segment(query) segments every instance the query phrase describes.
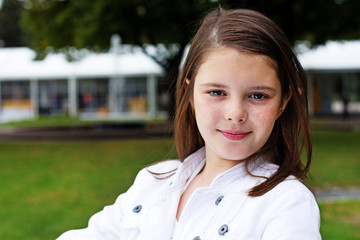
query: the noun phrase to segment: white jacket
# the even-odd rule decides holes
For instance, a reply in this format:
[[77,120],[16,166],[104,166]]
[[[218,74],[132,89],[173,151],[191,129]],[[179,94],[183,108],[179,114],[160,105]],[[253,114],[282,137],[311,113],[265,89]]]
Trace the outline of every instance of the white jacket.
[[[261,178],[249,176],[246,172],[243,164],[239,164],[217,176],[213,181],[210,187],[197,189],[188,201],[177,224],[176,215],[179,199],[186,186],[205,164],[205,152],[203,148],[190,156],[182,163],[176,160],[166,161],[150,167],[152,172],[166,172],[178,168],[175,174],[169,178],[162,180],[156,179],[146,168],[140,171],[132,187],[125,193],[120,195],[114,204],[106,207],[100,212],[91,217],[87,228],[65,232],[58,240],[147,240],[200,240],[224,239],[239,240],[314,240],[322,239],[319,232],[320,221],[319,209],[312,193],[301,183],[297,180],[289,178],[262,196],[258,197],[247,197],[247,191],[264,180]],[[256,175],[269,176],[276,170],[277,166],[259,160],[251,166],[251,171]]]

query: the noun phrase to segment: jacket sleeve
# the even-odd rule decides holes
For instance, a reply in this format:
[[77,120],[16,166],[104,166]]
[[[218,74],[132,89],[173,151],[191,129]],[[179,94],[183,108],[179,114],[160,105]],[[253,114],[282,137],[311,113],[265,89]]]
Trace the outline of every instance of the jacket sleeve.
[[87,228],[81,229],[71,230],[64,233],[56,240],[95,240],[106,239],[110,240],[114,239],[119,239],[120,234],[119,223],[121,221],[122,215],[121,203],[124,196],[124,194],[121,194],[113,205],[107,206],[101,211],[92,216],[89,221]]
[[110,240],[119,240],[122,234],[122,230],[121,226],[124,215],[126,202],[129,200],[129,196],[135,191],[140,191],[137,189],[144,184],[144,179],[149,178],[147,171],[143,168],[138,174],[133,184],[126,193],[119,195],[114,204],[106,207],[101,211],[93,215],[90,219],[88,223],[88,227],[81,229],[71,230],[64,233],[56,240],[99,240],[103,239]]
[[[142,199],[146,196],[149,196],[158,186],[160,182],[164,183],[166,181],[158,180],[149,172],[147,168],[143,168],[138,174],[133,184],[126,193],[121,194],[117,199],[113,205],[107,206],[101,211],[92,216],[89,221],[87,228],[67,231],[60,236],[57,240],[113,240],[127,240],[129,232],[125,232],[124,228],[128,228],[132,224],[126,216],[133,214],[133,209],[138,199]],[[152,167],[155,172],[165,172],[170,170],[179,165],[179,161],[166,161],[153,166]],[[136,231],[129,233],[132,234],[136,234]]]
[[321,240],[320,230],[320,215],[318,206],[312,193],[304,186],[296,186],[290,189],[286,186],[286,182],[281,188],[283,188],[283,193],[276,196],[273,202],[267,211],[263,222],[264,230],[262,240]]

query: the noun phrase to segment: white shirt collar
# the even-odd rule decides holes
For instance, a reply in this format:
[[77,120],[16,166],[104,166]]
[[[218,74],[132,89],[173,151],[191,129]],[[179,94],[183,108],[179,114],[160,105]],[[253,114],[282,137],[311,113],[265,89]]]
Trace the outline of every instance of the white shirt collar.
[[[198,150],[186,158],[180,166],[176,172],[173,179],[173,185],[178,186],[185,186],[201,171],[205,164],[206,158],[205,147],[203,147]],[[248,174],[245,168],[244,163],[240,163],[221,173],[215,177],[209,188],[217,188],[242,179],[249,175]],[[249,169],[252,173],[257,173],[259,169],[263,164],[268,165],[263,160],[259,159],[250,164]]]
[[186,183],[191,181],[193,177],[197,175],[205,165],[206,157],[205,151],[205,147],[203,147],[198,150],[192,154],[187,157],[182,163],[176,172],[174,176],[173,185],[186,185]]

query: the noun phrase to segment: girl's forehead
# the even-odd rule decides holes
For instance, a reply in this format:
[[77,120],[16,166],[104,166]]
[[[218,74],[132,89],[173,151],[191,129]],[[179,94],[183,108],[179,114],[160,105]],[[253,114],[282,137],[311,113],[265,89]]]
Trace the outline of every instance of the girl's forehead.
[[195,78],[195,83],[197,86],[208,85],[209,83],[224,84],[242,84],[242,86],[263,85],[273,85],[278,87],[280,83],[277,72],[272,63],[267,56],[256,54],[252,54],[236,51],[238,50],[227,48],[221,48],[213,51],[209,54],[204,62],[200,67]]
[[204,51],[199,67],[207,61],[216,59],[215,60],[220,56],[227,54],[231,52],[251,57],[255,56],[260,57],[265,60],[272,67],[277,71],[278,69],[278,65],[276,61],[270,57],[266,55],[257,53],[256,52],[252,52],[248,50],[245,50],[239,47],[238,48],[234,47],[223,46],[219,46],[217,47],[211,48],[206,51]]
[[210,62],[217,61],[225,56],[233,56],[234,62],[236,61],[236,56],[240,55],[254,59],[255,58],[260,60],[265,63],[269,66],[273,68],[278,75],[278,65],[276,61],[269,57],[269,56],[249,51],[244,50],[240,48],[219,46],[221,47],[212,48],[205,52],[204,52],[200,62],[196,68],[196,71],[195,78],[197,74],[198,74],[201,67],[203,65]]

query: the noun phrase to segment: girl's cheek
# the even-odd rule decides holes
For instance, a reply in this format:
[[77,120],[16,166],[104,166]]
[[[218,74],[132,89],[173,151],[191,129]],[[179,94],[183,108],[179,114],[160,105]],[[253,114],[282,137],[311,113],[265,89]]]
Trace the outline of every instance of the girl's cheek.
[[195,101],[195,105],[197,105],[198,110],[201,111],[205,112],[206,111],[209,109],[210,109],[216,106],[216,105],[215,101],[214,101],[203,96],[199,96]]
[[195,100],[194,105],[195,110],[195,114],[199,117],[201,117],[208,111],[208,107],[204,101],[199,100]]
[[278,113],[278,107],[274,106],[265,106],[267,107],[263,107],[254,109],[254,114],[256,121],[261,122],[272,122],[277,119],[276,118]]
[[221,116],[222,112],[222,105],[220,102],[214,101],[207,99],[203,99],[196,102],[195,103],[195,111],[198,116],[203,119],[208,119],[206,120],[211,121],[215,120]]

